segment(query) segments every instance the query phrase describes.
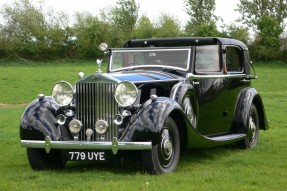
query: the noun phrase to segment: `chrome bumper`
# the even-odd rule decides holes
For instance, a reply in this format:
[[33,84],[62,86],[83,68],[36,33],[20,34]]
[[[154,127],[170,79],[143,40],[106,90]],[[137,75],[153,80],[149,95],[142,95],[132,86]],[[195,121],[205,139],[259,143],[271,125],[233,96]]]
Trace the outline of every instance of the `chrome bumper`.
[[152,143],[150,142],[119,142],[115,136],[112,141],[113,142],[99,142],[77,141],[51,141],[50,137],[47,136],[45,140],[45,141],[22,140],[21,141],[21,145],[22,147],[31,148],[43,148],[45,149],[47,153],[49,153],[51,149],[83,149],[108,150],[112,150],[113,154],[117,154],[118,150],[151,150],[152,148]]

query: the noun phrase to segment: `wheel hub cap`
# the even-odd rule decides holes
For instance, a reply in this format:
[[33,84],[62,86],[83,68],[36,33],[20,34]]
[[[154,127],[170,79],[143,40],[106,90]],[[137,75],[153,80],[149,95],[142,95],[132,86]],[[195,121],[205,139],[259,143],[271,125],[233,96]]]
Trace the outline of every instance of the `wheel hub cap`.
[[256,131],[256,125],[253,118],[251,116],[249,119],[249,139],[251,143],[253,143],[255,139]]
[[169,135],[168,130],[164,130],[163,133],[163,135],[161,145],[161,150],[162,156],[164,160],[169,160],[172,156],[173,152],[173,148],[172,141],[170,139]]

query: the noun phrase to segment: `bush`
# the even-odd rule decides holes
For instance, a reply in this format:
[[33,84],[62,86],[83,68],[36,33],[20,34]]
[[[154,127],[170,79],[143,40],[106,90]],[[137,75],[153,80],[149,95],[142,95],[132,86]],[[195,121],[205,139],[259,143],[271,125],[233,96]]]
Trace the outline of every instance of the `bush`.
[[286,63],[287,63],[287,50],[283,50],[281,53],[281,60]]

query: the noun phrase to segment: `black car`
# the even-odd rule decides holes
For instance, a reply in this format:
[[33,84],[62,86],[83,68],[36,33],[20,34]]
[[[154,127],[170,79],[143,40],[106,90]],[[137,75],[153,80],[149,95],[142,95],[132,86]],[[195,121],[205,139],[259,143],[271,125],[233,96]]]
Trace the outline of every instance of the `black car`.
[[[107,73],[102,73],[100,67],[94,75],[83,77],[82,72],[79,80],[74,86],[62,80],[54,85],[51,96],[38,95],[38,99],[34,100],[26,109],[21,120],[20,131],[21,145],[27,148],[28,159],[32,168],[36,170],[51,168],[63,168],[68,160],[107,160],[112,156],[117,156],[128,150],[136,150],[141,153],[143,164],[149,173],[166,173],[175,171],[180,157],[180,151],[184,148],[195,148],[212,147],[234,143],[245,149],[254,147],[258,144],[259,129],[267,130],[269,127],[261,97],[257,91],[251,87],[251,81],[257,78],[249,59],[248,48],[244,43],[233,39],[208,37],[209,38],[168,38],[131,40],[125,43],[123,48],[108,49],[107,45],[103,43],[99,47],[108,57],[108,66]],[[102,61],[98,60],[99,66]]]

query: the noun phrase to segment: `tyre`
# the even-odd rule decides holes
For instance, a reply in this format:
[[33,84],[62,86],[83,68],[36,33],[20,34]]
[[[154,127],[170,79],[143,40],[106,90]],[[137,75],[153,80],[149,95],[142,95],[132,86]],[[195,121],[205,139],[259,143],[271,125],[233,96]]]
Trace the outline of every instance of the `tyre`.
[[157,174],[174,172],[176,170],[180,155],[180,145],[179,134],[176,123],[175,122],[171,117],[168,117],[165,121],[164,127],[161,132],[161,134],[158,140],[154,143],[153,144],[152,150],[142,152],[142,158],[143,164],[146,169],[149,173],[155,173]]
[[243,149],[251,148],[255,147],[258,143],[259,135],[259,119],[257,110],[255,105],[253,104],[252,103],[250,110],[247,120],[247,124],[246,135],[247,135],[245,139],[239,142],[239,146]]
[[51,150],[50,153],[46,153],[44,149],[39,149],[27,148],[27,154],[29,163],[32,169],[37,170],[56,169],[61,169],[65,167],[67,161],[66,160],[61,150]]

